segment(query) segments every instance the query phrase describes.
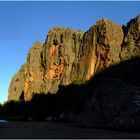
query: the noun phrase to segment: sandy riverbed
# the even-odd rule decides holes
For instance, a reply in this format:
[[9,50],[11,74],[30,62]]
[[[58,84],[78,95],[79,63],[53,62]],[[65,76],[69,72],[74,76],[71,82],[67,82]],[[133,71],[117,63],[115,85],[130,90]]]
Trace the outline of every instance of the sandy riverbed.
[[97,129],[91,129],[83,128],[79,128],[67,123],[48,122],[10,122],[6,123],[0,123],[0,138],[113,138],[140,138],[140,133],[127,132],[107,130]]

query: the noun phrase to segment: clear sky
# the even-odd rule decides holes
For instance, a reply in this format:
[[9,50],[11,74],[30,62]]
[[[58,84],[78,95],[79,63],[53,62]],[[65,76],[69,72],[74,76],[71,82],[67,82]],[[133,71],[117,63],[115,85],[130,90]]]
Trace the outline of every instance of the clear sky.
[[101,18],[107,18],[114,21],[116,23],[121,24],[125,24],[131,19],[137,16],[140,12],[140,2],[98,2],[39,2],[2,2],[1,0],[0,5],[0,102],[2,103],[7,100],[8,94],[8,89],[11,79],[14,75],[19,70],[20,66],[24,63],[26,59],[27,53],[34,42],[38,40],[39,41],[44,42],[46,38],[47,33],[49,29],[55,26],[59,26],[70,27],[74,29],[81,29],[85,31],[89,29],[95,22]]

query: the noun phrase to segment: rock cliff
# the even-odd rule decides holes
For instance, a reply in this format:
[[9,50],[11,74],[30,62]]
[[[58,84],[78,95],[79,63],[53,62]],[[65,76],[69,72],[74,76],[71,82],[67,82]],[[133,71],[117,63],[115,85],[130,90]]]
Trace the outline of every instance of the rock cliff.
[[89,100],[87,100],[81,112],[76,116],[73,115],[74,122],[78,125],[86,127],[105,128],[111,128],[127,130],[139,130],[140,126],[140,120],[139,122],[140,112],[140,88],[139,86],[135,86],[131,84],[117,80],[109,79],[111,80],[104,80],[101,85],[99,85],[96,89],[94,93]]
[[102,19],[98,21],[86,32],[79,30],[74,30],[70,28],[58,27],[51,29],[48,33],[46,40],[44,44],[37,42],[32,46],[28,54],[26,63],[22,66],[18,73],[14,76],[10,84],[9,91],[8,100],[17,100],[21,99],[30,100],[35,93],[49,93],[55,94],[58,90],[60,85],[68,85],[72,83],[77,84],[84,83],[90,79],[96,74],[103,70],[107,69],[111,66],[118,64],[133,57],[140,55],[140,16],[137,17],[129,21],[126,26],[122,25],[117,25],[113,22],[106,19]]
[[43,45],[39,42],[37,42],[33,45],[28,54],[26,63],[22,66],[18,73],[14,76],[11,82],[9,89],[9,94],[8,99],[11,100],[13,99],[16,100],[22,99],[29,100],[31,99],[34,93],[56,93],[60,84],[63,85],[67,85],[73,82],[75,77],[76,80],[77,73],[74,68],[72,67],[77,66],[79,49],[80,49],[83,35],[83,31],[77,31],[70,29],[72,28],[55,27],[48,32],[48,35],[45,43]]

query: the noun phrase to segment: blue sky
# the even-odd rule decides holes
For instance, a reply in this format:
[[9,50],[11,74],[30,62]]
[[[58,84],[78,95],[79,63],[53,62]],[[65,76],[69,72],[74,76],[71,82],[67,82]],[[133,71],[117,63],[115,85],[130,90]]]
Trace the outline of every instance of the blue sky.
[[89,29],[89,27],[93,25],[98,20],[102,18],[107,18],[114,21],[116,23],[121,24],[125,24],[131,19],[137,16],[140,12],[140,2],[100,2],[58,2],[2,2],[1,0],[0,5],[0,102],[2,103],[7,100],[8,93],[8,89],[11,79],[14,75],[19,69],[21,65],[25,62],[27,54],[30,48],[35,41],[40,41],[43,43],[45,40],[49,29],[55,26],[59,26],[70,27],[74,29],[81,29],[85,31]]

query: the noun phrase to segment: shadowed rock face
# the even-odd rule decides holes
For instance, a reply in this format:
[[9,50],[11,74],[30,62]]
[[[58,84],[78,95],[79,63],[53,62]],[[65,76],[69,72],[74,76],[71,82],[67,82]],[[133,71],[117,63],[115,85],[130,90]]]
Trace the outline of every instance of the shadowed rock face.
[[79,115],[74,118],[75,123],[78,125],[86,127],[105,128],[125,129],[128,130],[139,130],[140,126],[140,120],[139,122],[140,112],[140,87],[132,85],[129,84],[124,82],[111,79],[112,80],[105,81],[99,86],[96,89],[94,93],[88,101],[86,102],[84,107]]
[[9,89],[9,93],[8,100],[18,100],[23,97],[26,100],[30,100],[34,93],[57,93],[59,85],[68,85],[72,83],[78,84],[83,83],[88,80],[92,77],[97,73],[111,66],[119,63],[122,61],[127,60],[135,56],[140,56],[139,50],[140,28],[140,16],[135,17],[137,18],[131,20],[126,26],[117,25],[111,21],[104,19],[100,20],[85,33],[81,31],[77,30],[73,30],[70,28],[56,27],[50,30],[48,34],[47,38],[44,44],[37,42],[33,45],[28,54],[26,63],[22,66],[18,73],[14,76],[11,82]]

